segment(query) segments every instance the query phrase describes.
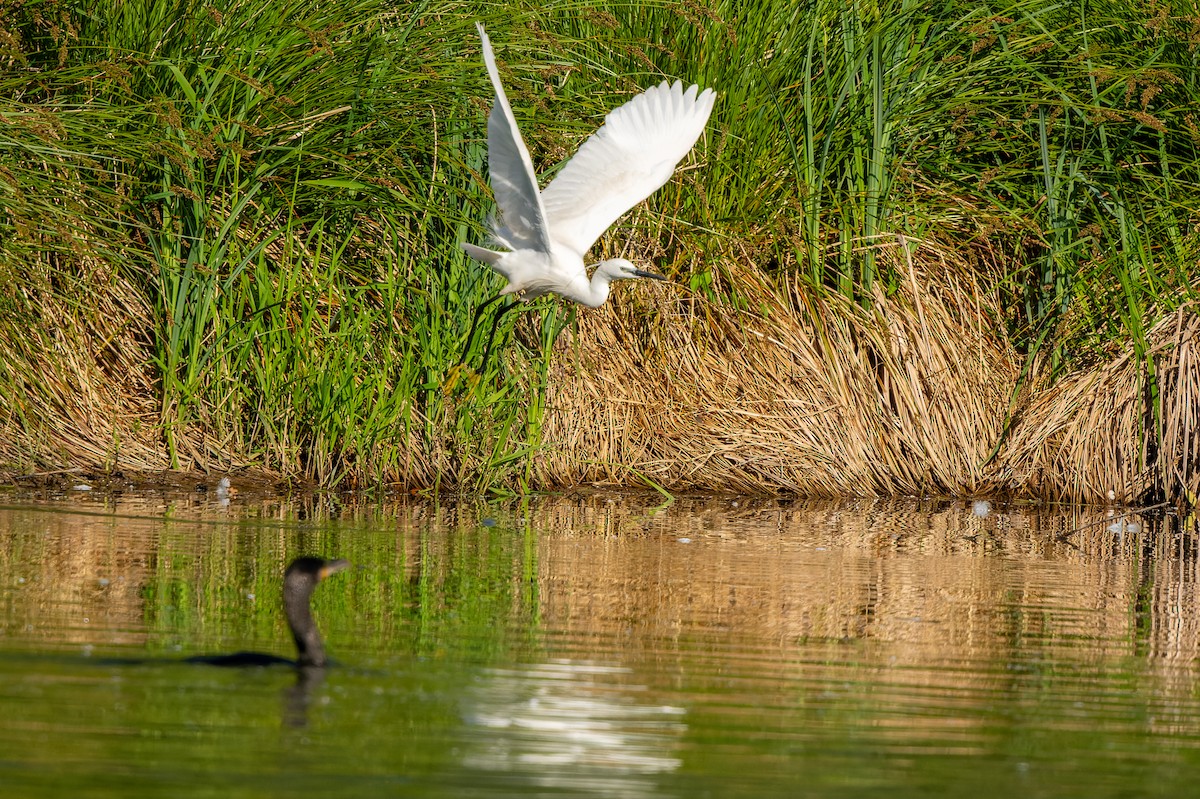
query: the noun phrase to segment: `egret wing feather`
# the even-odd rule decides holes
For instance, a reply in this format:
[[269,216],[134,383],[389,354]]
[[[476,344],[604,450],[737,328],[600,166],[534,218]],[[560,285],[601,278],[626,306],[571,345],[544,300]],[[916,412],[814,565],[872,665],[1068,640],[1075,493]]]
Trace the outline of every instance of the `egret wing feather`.
[[484,61],[495,92],[495,100],[488,119],[488,141],[490,180],[500,215],[493,231],[499,242],[512,249],[535,249],[549,252],[550,244],[547,221],[531,159],[512,112],[502,85],[489,39],[482,25],[477,23]]
[[694,85],[685,90],[680,82],[664,82],[640,94],[608,114],[602,127],[588,139],[540,195],[551,238],[582,256],[620,216],[666,183],[677,165],[699,138],[711,113],[716,96],[711,88],[702,92]]

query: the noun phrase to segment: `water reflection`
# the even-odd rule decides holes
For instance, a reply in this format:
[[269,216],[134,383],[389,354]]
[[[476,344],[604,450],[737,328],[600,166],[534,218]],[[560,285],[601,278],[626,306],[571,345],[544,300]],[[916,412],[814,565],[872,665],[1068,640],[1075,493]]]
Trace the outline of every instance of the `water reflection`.
[[681,760],[673,755],[685,730],[683,708],[642,703],[647,686],[630,683],[630,670],[614,666],[559,660],[516,668],[488,668],[472,683],[464,698],[464,716],[477,730],[462,761],[466,767],[485,772],[508,772],[532,778],[538,787],[569,789],[602,795],[630,797],[658,795],[657,781],[647,778],[679,768]]
[[302,728],[308,725],[310,704],[311,706],[314,694],[326,679],[326,667],[310,666],[296,666],[295,682],[283,690],[282,717],[284,725],[291,728]]
[[[750,795],[853,795],[882,790],[952,796],[975,789],[1022,796],[1035,783],[1095,795],[1152,784],[1179,791],[1200,771],[1200,713],[1194,664],[1200,651],[1197,533],[1176,518],[1095,509],[1053,513],[986,500],[828,503],[684,498],[667,507],[599,495],[505,503],[370,503],[333,495],[281,498],[244,489],[235,496],[190,491],[146,497],[90,491],[63,497],[12,496],[0,510],[0,714],[15,721],[0,730],[0,781],[33,796],[78,793],[85,773],[121,773],[148,758],[181,770],[200,753],[222,786],[261,771],[274,793],[333,783],[342,797],[408,791],[428,796],[499,795],[536,791],[631,796]],[[291,654],[278,599],[283,563],[300,554],[341,554],[364,567],[318,592],[314,608],[339,666],[319,674],[269,669],[217,676],[200,667],[158,667],[193,654],[247,649]],[[66,751],[80,766],[56,771],[46,764],[48,751]],[[261,731],[282,726],[294,734],[272,739]]]
[[[366,560],[403,577],[390,587],[404,603],[406,586],[457,579],[509,582],[516,564],[496,562],[497,548],[528,560],[533,585],[505,585],[504,591],[528,592],[544,628],[569,636],[655,638],[734,634],[760,644],[861,638],[890,643],[900,661],[923,661],[927,651],[997,653],[1031,636],[1046,643],[1087,639],[1104,652],[1141,652],[1165,663],[1191,661],[1200,651],[1200,630],[1195,613],[1197,557],[1194,534],[1178,531],[1172,518],[1147,519],[1098,511],[1049,516],[1027,508],[992,507],[982,515],[974,503],[792,503],[724,500],[682,501],[662,513],[601,498],[544,501],[519,507],[409,504],[365,506],[319,498],[291,504],[274,498],[223,507],[202,495],[171,500],[99,496],[93,491],[67,511],[60,504],[0,508],[0,563],[4,633],[26,642],[121,646],[182,641],[177,622],[195,622],[221,642],[226,621],[274,615],[271,575],[293,550],[327,551],[336,544],[371,549]],[[190,597],[196,584],[217,586],[221,597]]]

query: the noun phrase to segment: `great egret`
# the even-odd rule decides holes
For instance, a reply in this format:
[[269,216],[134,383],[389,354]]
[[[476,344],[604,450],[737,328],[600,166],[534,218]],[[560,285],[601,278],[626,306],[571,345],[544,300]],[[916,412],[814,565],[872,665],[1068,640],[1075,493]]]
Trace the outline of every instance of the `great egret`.
[[[602,127],[587,140],[544,190],[539,190],[536,174],[504,91],[488,37],[481,23],[477,23],[485,64],[496,95],[488,120],[489,170],[498,213],[489,220],[493,239],[509,251],[492,250],[464,242],[463,247],[472,258],[488,265],[508,281],[500,294],[480,307],[474,323],[487,305],[512,293],[525,302],[552,292],[588,307],[598,307],[607,300],[612,280],[630,278],[666,279],[661,275],[640,269],[624,258],[599,261],[589,281],[583,257],[596,241],[623,213],[664,185],[702,133],[717,98],[713,90],[663,81],[609,113]],[[517,301],[497,311],[492,334],[501,315]],[[475,333],[473,323],[467,346]]]

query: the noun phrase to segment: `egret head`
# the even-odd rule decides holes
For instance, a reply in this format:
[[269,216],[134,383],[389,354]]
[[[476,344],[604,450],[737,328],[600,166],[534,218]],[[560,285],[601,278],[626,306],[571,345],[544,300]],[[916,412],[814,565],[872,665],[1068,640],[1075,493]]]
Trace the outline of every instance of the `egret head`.
[[609,294],[609,286],[611,281],[619,279],[648,278],[666,280],[662,275],[637,268],[632,262],[624,259],[610,259],[597,263],[592,274],[588,291],[584,293],[565,295],[582,304],[592,307],[598,307],[605,302]]
[[601,274],[607,277],[610,281],[618,279],[649,278],[659,280],[667,280],[665,276],[637,268],[633,263],[627,260],[618,258],[603,261],[598,264],[596,274]]

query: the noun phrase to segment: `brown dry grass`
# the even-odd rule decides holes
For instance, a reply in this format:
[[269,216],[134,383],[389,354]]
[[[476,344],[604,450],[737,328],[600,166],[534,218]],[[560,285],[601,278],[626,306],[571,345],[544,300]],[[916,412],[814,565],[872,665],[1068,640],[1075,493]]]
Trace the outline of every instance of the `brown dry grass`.
[[139,291],[97,262],[80,272],[77,285],[57,286],[48,274],[31,268],[23,274],[20,293],[7,299],[13,312],[0,315],[0,369],[9,372],[0,381],[15,390],[0,393],[0,463],[26,472],[47,469],[109,470],[119,468],[149,471],[169,468],[162,444],[148,330],[152,330],[152,315]]
[[[1161,388],[1161,417],[1155,418],[1144,365],[1130,348],[1101,365],[1061,379],[1052,387],[1027,386],[1003,448],[993,457],[1017,382],[1020,358],[1008,348],[994,299],[978,288],[971,270],[955,255],[928,243],[901,240],[878,248],[878,257],[909,279],[889,296],[877,293],[870,309],[796,285],[780,286],[746,257],[726,259],[722,279],[738,286],[743,309],[694,294],[676,284],[624,286],[614,301],[598,311],[580,311],[578,326],[560,336],[550,367],[549,396],[530,487],[550,488],[592,483],[623,487],[654,482],[667,488],[830,496],[910,494],[995,494],[1083,502],[1147,503],[1165,500],[1193,506],[1200,491],[1200,318],[1192,305],[1170,314],[1151,331],[1150,350]],[[16,313],[0,316],[0,376],[19,390],[0,394],[0,467],[10,476],[43,472],[153,472],[168,468],[149,338],[154,316],[135,287],[98,267],[68,287],[28,274]],[[425,437],[410,431],[383,477],[410,487],[451,489],[477,480],[471,465],[453,457],[453,430]],[[195,454],[193,468],[218,469],[249,460],[249,441],[213,435],[201,419],[181,434],[180,450]],[[303,455],[281,452],[276,462],[285,477],[311,480]],[[359,474],[349,467],[343,479],[375,482],[364,460]]]
[[1130,347],[1105,365],[1066,377],[1047,390],[1039,392],[1018,419],[1001,461],[1009,480],[1008,488],[1025,495],[1085,502],[1153,503],[1165,500],[1195,505],[1200,485],[1200,321],[1193,304],[1164,317],[1150,332],[1148,356],[1153,360],[1161,393],[1161,417],[1155,418],[1147,371]]
[[664,285],[645,301],[649,288],[628,292],[599,312],[581,314],[577,334],[560,338],[543,436],[548,445],[538,464],[541,482],[561,486],[581,482],[636,483],[642,476],[671,489],[698,488],[752,492],[785,491],[814,496],[869,495],[928,492],[976,493],[992,486],[984,463],[997,440],[1017,374],[1017,361],[997,334],[993,303],[964,280],[967,270],[949,254],[921,244],[912,259],[901,242],[880,250],[879,257],[897,259],[910,280],[889,298],[878,293],[870,311],[839,297],[816,297],[797,286],[788,291],[790,308],[757,269],[743,265],[733,277],[750,310],[739,311]]

